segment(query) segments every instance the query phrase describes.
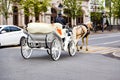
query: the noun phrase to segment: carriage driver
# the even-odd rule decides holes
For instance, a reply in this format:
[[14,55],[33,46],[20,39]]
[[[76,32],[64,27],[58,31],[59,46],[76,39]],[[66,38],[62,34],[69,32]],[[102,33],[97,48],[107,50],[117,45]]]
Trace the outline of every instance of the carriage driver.
[[61,13],[59,13],[54,22],[57,23],[61,23],[64,27],[66,24],[66,22],[64,18],[63,18]]
[[67,21],[63,18],[61,13],[59,13],[54,22],[56,23],[60,23],[64,26],[61,28],[65,29],[63,28],[67,28],[68,30],[67,34],[68,32],[69,37],[70,35],[69,31],[70,32],[72,32],[69,27],[69,24],[65,22]]
[[69,28],[68,24],[66,24],[66,22],[64,18],[63,18],[61,13],[59,13],[54,22],[57,23],[59,23],[63,25],[62,28],[64,29],[62,31],[65,37],[63,38],[62,39],[64,43],[64,50],[67,51],[67,47],[70,39],[71,37],[72,32]]

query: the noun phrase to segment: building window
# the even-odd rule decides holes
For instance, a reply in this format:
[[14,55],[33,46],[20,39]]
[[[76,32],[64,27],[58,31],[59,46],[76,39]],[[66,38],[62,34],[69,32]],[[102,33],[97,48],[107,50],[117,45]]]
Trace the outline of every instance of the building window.
[[81,17],[77,17],[76,22],[77,25],[80,24],[84,23],[83,22],[83,16],[79,16]]
[[14,25],[18,25],[18,7],[17,6],[13,6],[13,23]]

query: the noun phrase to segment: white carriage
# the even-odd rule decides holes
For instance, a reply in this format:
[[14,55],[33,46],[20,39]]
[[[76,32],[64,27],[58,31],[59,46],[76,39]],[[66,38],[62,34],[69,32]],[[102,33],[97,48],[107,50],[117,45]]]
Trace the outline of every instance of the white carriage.
[[[27,38],[21,40],[21,53],[23,57],[23,58],[27,59],[30,58],[31,55],[34,48],[38,48],[47,50],[47,52],[51,57],[54,60],[58,60],[61,54],[62,49],[63,50],[68,52],[70,56],[74,56],[76,52],[76,46],[73,40],[72,39],[72,33],[69,32],[68,30],[69,29],[63,29],[61,24],[57,23],[52,24],[42,23],[29,23],[27,29],[28,30],[27,34]],[[69,33],[69,36],[68,34]]]

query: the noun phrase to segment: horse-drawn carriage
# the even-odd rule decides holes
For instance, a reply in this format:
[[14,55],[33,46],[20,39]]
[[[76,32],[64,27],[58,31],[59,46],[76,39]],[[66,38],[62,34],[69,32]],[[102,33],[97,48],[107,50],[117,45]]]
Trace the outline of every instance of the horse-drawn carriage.
[[43,49],[48,51],[47,52],[51,57],[54,60],[58,60],[61,54],[62,49],[63,50],[68,52],[70,56],[74,56],[76,52],[76,46],[73,39],[72,38],[72,32],[69,32],[68,29],[65,28],[63,29],[61,24],[57,23],[52,24],[42,23],[29,23],[27,29],[28,30],[27,34],[27,38],[21,40],[21,53],[23,57],[23,58],[27,59],[30,58],[30,57],[32,53],[33,49],[38,48],[42,49],[45,48]]

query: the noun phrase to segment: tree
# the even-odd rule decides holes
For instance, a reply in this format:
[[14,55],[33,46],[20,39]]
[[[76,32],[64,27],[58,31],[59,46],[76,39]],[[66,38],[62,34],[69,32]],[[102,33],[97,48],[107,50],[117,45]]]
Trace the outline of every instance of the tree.
[[[33,16],[38,17],[40,13],[45,12],[47,11],[47,7],[50,6],[50,1],[52,0],[21,0],[20,3],[22,9],[23,7],[25,15],[29,16],[30,15],[35,15]],[[36,18],[36,20],[37,20],[37,19]]]
[[64,10],[65,14],[66,14],[71,17],[72,17],[73,20],[75,20],[75,18],[81,15],[82,15],[81,2],[82,1],[74,0],[63,0],[64,6],[65,10],[64,8],[65,12]]
[[120,0],[112,0],[113,5],[112,6],[112,12],[114,17],[117,18],[117,25],[119,23],[120,15]]
[[66,8],[69,12],[68,15],[72,17],[74,19],[78,16],[82,14],[83,13],[79,11],[82,11],[81,6],[81,1],[75,0],[64,0],[64,2],[63,0],[64,4],[65,10]]
[[3,16],[4,17],[3,22],[3,24],[8,24],[8,21],[7,20],[9,16],[9,14],[10,4],[14,1],[12,0],[0,0],[0,12]]

